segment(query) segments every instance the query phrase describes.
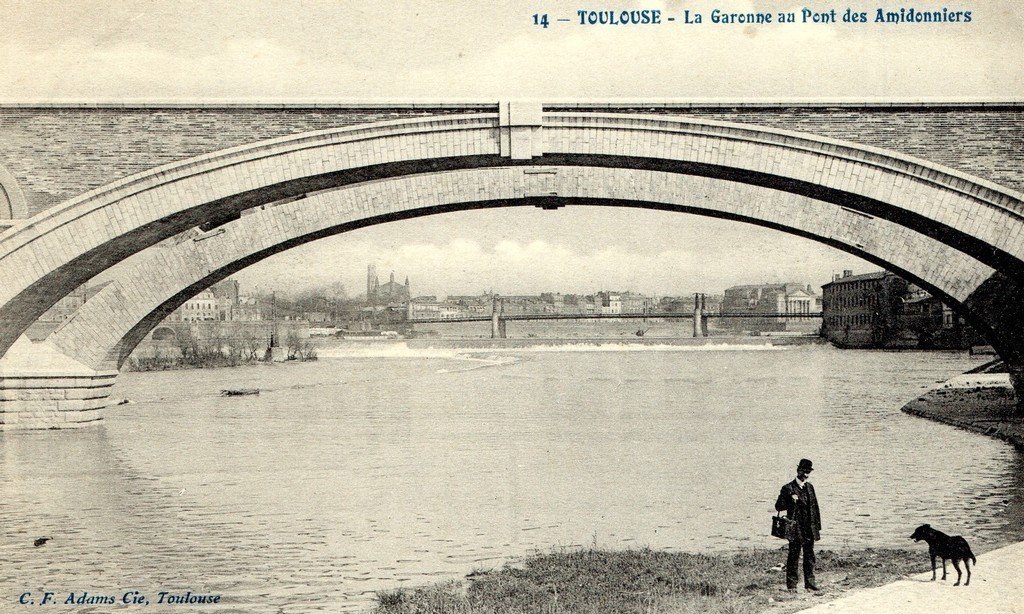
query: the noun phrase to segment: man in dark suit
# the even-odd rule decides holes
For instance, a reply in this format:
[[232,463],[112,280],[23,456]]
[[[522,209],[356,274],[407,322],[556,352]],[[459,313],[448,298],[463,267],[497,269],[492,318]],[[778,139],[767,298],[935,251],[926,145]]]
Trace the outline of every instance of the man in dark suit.
[[792,591],[796,590],[798,579],[798,562],[803,551],[803,565],[804,585],[807,590],[818,591],[814,576],[814,542],[820,538],[820,514],[814,488],[806,479],[813,470],[812,461],[803,458],[798,463],[796,479],[782,487],[775,505],[777,511],[786,511],[788,518],[796,521],[795,532],[789,540],[789,546],[786,569],[786,578],[787,588]]

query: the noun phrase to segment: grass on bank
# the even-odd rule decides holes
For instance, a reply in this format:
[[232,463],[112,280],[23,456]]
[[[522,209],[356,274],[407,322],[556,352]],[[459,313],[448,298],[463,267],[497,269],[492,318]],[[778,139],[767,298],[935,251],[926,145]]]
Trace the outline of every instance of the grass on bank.
[[[783,567],[787,553],[783,550],[752,550],[734,554],[714,555],[666,552],[647,549],[616,551],[585,549],[534,555],[518,566],[507,565],[499,569],[473,572],[465,581],[451,581],[423,587],[378,591],[374,614],[618,613],[684,613],[743,614],[761,612],[790,612],[810,605],[801,595],[786,592]],[[822,551],[817,553],[817,580],[824,599],[834,598],[847,590],[881,585],[929,569],[926,552],[891,549],[864,549],[840,552]]]

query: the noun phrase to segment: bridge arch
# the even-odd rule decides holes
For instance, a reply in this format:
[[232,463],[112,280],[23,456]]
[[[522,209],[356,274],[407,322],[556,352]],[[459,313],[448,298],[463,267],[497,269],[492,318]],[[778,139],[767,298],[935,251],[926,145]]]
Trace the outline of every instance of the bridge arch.
[[23,219],[27,217],[27,206],[25,197],[16,178],[11,174],[7,168],[0,164],[0,225],[10,224],[12,220]]
[[[675,209],[746,220],[809,236],[899,270],[970,313],[1008,361],[1024,363],[1019,306],[974,310],[976,296],[992,297],[1024,287],[1024,203],[1020,194],[963,173],[899,154],[792,132],[675,117],[562,113],[504,104],[498,114],[430,117],[316,132],[229,149],[139,174],[86,193],[0,233],[0,238],[0,320],[0,357],[35,319],[70,290],[108,268],[133,266],[135,256],[170,242],[210,243],[209,260],[169,298],[162,289],[142,299],[143,283],[120,285],[124,305],[146,305],[146,314],[114,311],[116,321],[136,323],[117,341],[114,355],[104,340],[102,357],[91,355],[85,363],[98,368],[120,362],[133,339],[159,313],[222,276],[281,249],[343,229],[428,212],[519,202],[554,207],[571,201]],[[249,255],[214,246],[228,243],[211,238],[262,220],[259,207],[274,204],[292,217],[272,223],[298,228],[308,220],[311,203],[330,200],[317,194],[356,188],[379,189],[379,194],[352,202],[346,216],[320,217],[328,226],[289,236],[267,234],[276,241]],[[78,349],[73,321],[53,336],[55,346]],[[718,210],[687,199],[686,190],[728,203]],[[505,194],[491,194],[472,172],[489,172]],[[410,201],[405,190],[422,189],[436,201]],[[738,209],[739,198],[749,199],[748,209]],[[730,190],[751,192],[727,199]],[[428,182],[420,189],[407,183]],[[147,303],[164,294],[160,304]]]
[[152,330],[152,339],[155,341],[177,341],[177,334],[174,329],[166,326],[162,327],[158,326]]
[[198,291],[263,258],[307,242],[350,229],[395,220],[472,208],[551,204],[550,199],[525,195],[535,173],[546,173],[546,187],[559,193],[559,206],[611,205],[640,207],[690,213],[744,221],[815,239],[888,266],[923,284],[951,304],[961,306],[973,289],[990,277],[994,269],[932,238],[880,218],[867,217],[805,196],[707,177],[679,176],[659,171],[596,167],[528,168],[513,166],[444,171],[362,183],[261,207],[210,232],[191,230],[133,256],[110,270],[113,280],[47,339],[60,351],[98,370],[119,368],[137,344],[170,313]]

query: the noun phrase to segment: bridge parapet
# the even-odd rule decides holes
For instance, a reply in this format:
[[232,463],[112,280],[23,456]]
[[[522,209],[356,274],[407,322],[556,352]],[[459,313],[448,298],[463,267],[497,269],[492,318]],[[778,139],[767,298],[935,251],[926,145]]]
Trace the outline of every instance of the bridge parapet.
[[[284,104],[160,102],[127,104],[123,103],[0,104],[0,166],[5,164],[24,192],[29,216],[112,181],[174,162],[253,142],[347,126],[428,116],[500,113],[498,101],[452,103]],[[569,102],[551,101],[543,103],[545,113],[573,113],[677,116],[799,132],[892,151],[943,165],[1024,192],[1024,102],[813,102],[795,101],[707,102],[663,101]]]

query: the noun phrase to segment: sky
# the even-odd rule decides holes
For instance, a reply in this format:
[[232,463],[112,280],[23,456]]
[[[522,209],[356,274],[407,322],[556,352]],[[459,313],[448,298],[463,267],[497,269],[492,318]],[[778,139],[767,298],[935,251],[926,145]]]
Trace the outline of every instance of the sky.
[[[1015,1],[911,2],[666,1],[654,2],[319,1],[0,1],[5,30],[0,45],[0,102],[65,101],[410,101],[523,99],[570,100],[809,100],[1024,100],[1024,4]],[[873,270],[878,267],[810,241],[747,225],[678,214],[572,207],[549,213],[525,208],[453,214],[381,225],[326,239],[274,257],[237,274],[244,285],[286,291],[341,281],[356,295],[364,289],[366,264],[374,262],[383,278],[393,269],[400,280],[412,278],[414,294],[459,294],[491,289],[505,294],[547,291],[588,292],[609,287],[658,294],[719,291],[730,284],[785,280],[820,285],[841,269]],[[900,6],[973,11],[971,24],[849,24],[841,21],[845,8],[864,11]],[[710,23],[710,12],[797,11],[807,4],[822,12],[836,8],[839,24],[722,25]],[[602,9],[659,9],[678,18],[673,25],[624,27],[579,26],[576,10],[584,7]],[[686,9],[705,18],[700,26],[681,24]],[[548,29],[533,25],[533,14],[550,16]]]
[[698,292],[716,294],[732,284],[794,282],[819,286],[844,268],[862,272],[878,267],[813,241],[747,224],[667,212],[607,207],[568,206],[554,211],[528,207],[459,212],[385,224],[357,230],[295,248],[235,275],[244,286],[264,291],[319,286],[339,279],[352,297],[365,291],[367,264],[374,263],[381,282],[387,282],[392,270],[399,284],[409,278],[413,295],[449,296],[493,291],[503,294],[533,294],[544,292],[590,294],[600,290],[633,290],[656,296],[674,296]]

